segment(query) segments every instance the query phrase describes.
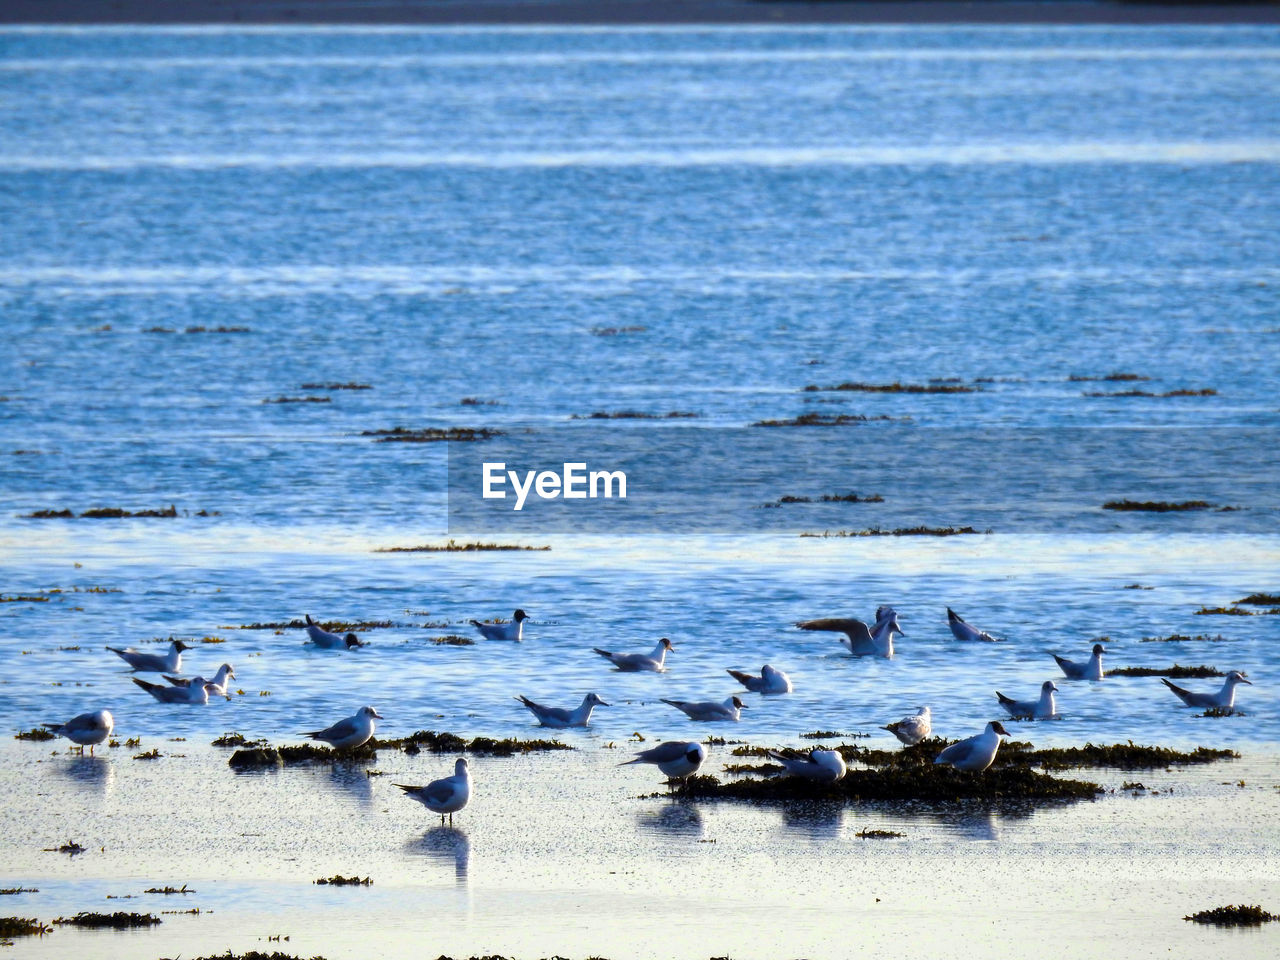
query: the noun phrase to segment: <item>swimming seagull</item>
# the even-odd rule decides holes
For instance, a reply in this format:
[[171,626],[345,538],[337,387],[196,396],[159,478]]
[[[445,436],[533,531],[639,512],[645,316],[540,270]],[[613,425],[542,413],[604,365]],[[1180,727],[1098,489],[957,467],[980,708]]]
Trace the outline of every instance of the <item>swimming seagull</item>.
[[637,753],[635,759],[619,764],[624,765],[640,763],[654,764],[666,776],[672,780],[682,780],[696,773],[706,758],[706,749],[699,742],[668,741],[646,750]]
[[[224,663],[219,668],[213,679],[205,682],[211,693],[229,698],[227,691],[227,679],[235,679],[234,669],[230,664]],[[194,680],[165,675],[164,679],[175,687],[189,687]]]
[[749,691],[767,694],[776,694],[789,693],[793,691],[793,686],[787,674],[765,663],[761,669],[761,675],[757,676],[732,669],[726,671]]
[[308,613],[305,617],[309,641],[319,649],[348,649],[366,645],[353,633],[348,633],[344,636],[327,631],[314,622]]
[[908,746],[912,746],[920,742],[929,736],[931,732],[931,711],[929,706],[919,706],[916,714],[905,717],[899,721],[887,725],[882,728],[894,734],[900,742]]
[[969,624],[965,621],[949,607],[947,607],[948,623],[951,631],[957,640],[966,641],[999,642],[997,638],[986,632],[978,629]]
[[194,705],[207,705],[210,685],[201,677],[192,678],[188,686],[166,686],[147,682],[135,677],[132,681],[153,696],[158,701],[164,703]]
[[661,701],[683,711],[691,720],[703,722],[739,721],[740,711],[746,706],[736,695],[728,698],[721,703],[709,701],[692,702],[665,699]]
[[843,757],[838,751],[826,749],[815,749],[805,754],[793,750],[783,751],[766,750],[766,755],[782,764],[787,774],[826,783],[834,783],[843,777],[848,770]]
[[485,639],[497,641],[523,642],[523,622],[529,618],[523,609],[516,609],[511,622],[505,623],[487,624],[474,619],[470,620],[471,624],[479,629]]
[[1102,654],[1106,652],[1102,645],[1095,643],[1092,649],[1092,654],[1089,660],[1084,662],[1068,660],[1055,654],[1052,655],[1068,679],[1085,679],[1099,682],[1104,676],[1102,665]]
[[618,670],[626,672],[646,671],[651,672],[665,672],[665,654],[674,648],[670,640],[664,637],[658,643],[651,654],[617,653],[611,652],[598,648],[592,648],[595,653],[612,661]]
[[372,706],[363,706],[352,716],[344,719],[323,730],[304,733],[303,735],[315,740],[322,740],[330,744],[335,750],[352,749],[363,745],[372,738],[375,728],[374,719],[382,719],[381,715]]
[[1045,681],[1042,685],[1039,700],[1017,701],[1003,695],[997,690],[996,695],[1000,703],[1014,718],[1045,719],[1051,719],[1056,717],[1056,708],[1054,694],[1058,689],[1053,681]]
[[595,693],[589,693],[583,700],[580,706],[571,711],[564,708],[543,706],[521,695],[515,698],[533,713],[542,726],[551,728],[588,727],[594,706],[611,706]]
[[1002,736],[1010,736],[998,720],[987,723],[983,733],[960,741],[944,749],[935,759],[934,764],[948,764],[958,770],[976,772],[980,772],[988,768],[995,758]]
[[80,747],[81,753],[86,745],[90,746],[92,756],[94,746],[108,740],[114,727],[114,721],[111,713],[105,709],[78,715],[63,724],[42,724],[45,728],[56,735],[65,737]]
[[471,785],[467,758],[458,758],[455,763],[455,772],[453,776],[433,781],[424,786],[395,785],[404,791],[407,796],[421,803],[430,810],[441,815],[442,824],[447,814],[452,824],[452,814],[464,808],[469,801]]
[[905,635],[899,625],[895,614],[890,610],[886,618],[878,621],[873,630],[864,622],[855,618],[828,618],[796,623],[797,628],[813,631],[826,631],[844,633],[847,639],[840,641],[854,656],[874,656],[890,659],[894,657],[893,634]]
[[165,655],[142,653],[131,648],[121,649],[109,646],[106,648],[121,657],[134,671],[172,673],[178,673],[181,669],[181,652],[194,648],[180,640],[170,642],[169,651]]
[[1174,692],[1187,706],[1233,711],[1236,688],[1240,683],[1252,685],[1242,671],[1231,671],[1227,675],[1221,689],[1214,693],[1200,693],[1187,690],[1172,683],[1166,678],[1161,678],[1162,682]]

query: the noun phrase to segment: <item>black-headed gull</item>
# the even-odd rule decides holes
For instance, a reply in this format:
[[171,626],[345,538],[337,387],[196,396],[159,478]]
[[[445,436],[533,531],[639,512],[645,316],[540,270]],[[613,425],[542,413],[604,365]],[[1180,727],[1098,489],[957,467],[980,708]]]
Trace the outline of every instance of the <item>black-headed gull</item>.
[[1053,681],[1045,681],[1042,685],[1039,700],[1021,701],[1016,701],[996,691],[996,695],[1001,705],[1009,712],[1010,716],[1015,718],[1044,719],[1052,719],[1057,716],[1054,694],[1058,689]]
[[104,709],[78,715],[63,724],[42,724],[45,728],[56,735],[65,737],[81,747],[90,746],[92,755],[94,746],[108,740],[114,727],[114,720],[110,712]]
[[935,759],[934,764],[948,764],[958,770],[974,772],[981,772],[988,768],[995,758],[1002,736],[1010,736],[998,720],[987,723],[983,733],[960,741],[944,749]]
[[1221,689],[1213,693],[1202,693],[1190,691],[1174,684],[1166,678],[1161,678],[1162,682],[1174,692],[1187,706],[1214,709],[1233,710],[1236,688],[1239,684],[1252,684],[1241,671],[1229,671]]
[[1082,679],[1094,681],[1099,681],[1103,679],[1104,673],[1102,666],[1102,654],[1106,652],[1102,645],[1095,643],[1089,660],[1081,662],[1068,660],[1055,654],[1051,654],[1063,671],[1065,676],[1070,679]]
[[919,706],[916,714],[907,716],[896,722],[885,725],[884,729],[894,734],[897,739],[905,745],[912,746],[919,743],[931,734],[931,711],[929,706]]
[[791,681],[787,674],[765,663],[762,667],[759,676],[731,669],[726,671],[749,691],[767,694],[780,694],[793,692],[793,687]]
[[302,734],[314,740],[321,740],[327,742],[336,750],[351,749],[361,746],[371,739],[375,730],[375,719],[383,719],[373,706],[363,706],[352,716],[339,721],[331,726],[322,730]]
[[618,670],[626,672],[646,671],[651,672],[665,672],[665,657],[667,652],[674,649],[670,640],[664,637],[660,639],[651,654],[621,653],[610,652],[599,648],[593,648],[594,652],[614,663]]
[[515,609],[511,622],[505,623],[484,623],[474,619],[470,620],[471,624],[479,629],[485,639],[496,641],[523,642],[523,622],[529,618],[523,609]]
[[834,783],[843,777],[848,770],[843,757],[837,750],[815,748],[806,754],[793,751],[780,751],[766,750],[767,756],[783,764],[786,774],[827,783]]
[[121,657],[134,671],[149,672],[176,673],[181,672],[181,653],[194,648],[179,639],[170,643],[168,652],[164,655],[143,653],[130,648],[122,649],[108,646],[107,649]]
[[[227,696],[227,679],[235,679],[234,668],[228,663],[224,663],[220,667],[212,680],[204,681],[209,688],[209,692],[216,695]],[[194,680],[165,675],[164,678],[167,682],[176,687],[189,687]]]
[[345,636],[327,631],[314,622],[309,614],[305,615],[306,627],[310,642],[320,649],[349,649],[365,645],[354,633],[347,633]]
[[201,677],[192,678],[188,686],[167,686],[148,682],[135,677],[131,678],[135,684],[148,692],[161,703],[196,705],[207,705],[209,694],[209,684]]
[[843,633],[846,638],[840,642],[855,656],[874,656],[890,659],[894,656],[893,633],[905,636],[898,623],[896,616],[891,612],[886,619],[878,621],[873,629],[857,618],[827,618],[796,623],[797,628],[812,631],[825,631]]
[[531,711],[542,726],[553,728],[588,727],[594,706],[611,706],[594,692],[586,695],[580,705],[572,710],[556,707],[550,707],[539,704],[523,696],[519,696],[515,698]]
[[637,753],[635,758],[619,765],[643,763],[656,765],[662,774],[671,779],[684,779],[696,773],[706,758],[706,750],[702,744],[697,742],[667,741],[649,749]]
[[663,699],[662,702],[681,710],[692,720],[701,722],[738,721],[740,717],[740,710],[746,706],[741,699],[734,695],[720,703],[709,701],[693,702]]
[[452,814],[464,808],[469,801],[471,785],[467,758],[458,758],[455,763],[455,772],[452,776],[433,781],[424,786],[415,786],[396,784],[409,797],[421,803],[433,812],[440,814],[442,824],[447,814],[451,824]]
[[947,607],[948,624],[951,631],[957,640],[964,641],[998,642],[997,638],[986,632],[978,629],[969,624],[965,621],[949,607]]

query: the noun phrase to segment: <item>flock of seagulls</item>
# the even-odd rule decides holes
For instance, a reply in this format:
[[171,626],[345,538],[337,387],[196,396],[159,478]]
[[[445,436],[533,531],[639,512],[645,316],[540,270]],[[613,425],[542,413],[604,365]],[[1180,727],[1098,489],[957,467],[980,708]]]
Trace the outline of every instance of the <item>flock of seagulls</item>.
[[[167,684],[152,683],[133,676],[133,682],[161,703],[206,705],[210,695],[227,696],[228,681],[236,677],[231,663],[222,664],[213,678],[172,676],[181,672],[182,653],[193,648],[182,640],[173,640],[163,655],[107,646],[135,672],[161,673]],[[797,623],[798,629],[842,633],[841,643],[853,656],[894,657],[893,636],[905,636],[892,606],[880,606],[872,624],[853,618],[816,619]],[[419,786],[396,784],[408,796],[444,818],[466,807],[472,791],[467,759],[458,758],[453,775]],[[981,733],[942,749],[933,762],[968,772],[982,772],[993,763],[1002,738],[1010,735],[999,721],[990,721]],[[696,774],[707,757],[706,747],[696,741],[669,741],[639,752],[625,764],[653,764],[674,784]],[[806,753],[794,750],[766,751],[790,776],[832,784],[848,771],[838,751],[816,748]],[[356,713],[322,729],[301,734],[340,750],[356,749],[371,740],[381,716],[373,706],[362,706]],[[588,726],[594,709],[611,705],[592,691],[573,709],[543,705],[523,696],[516,697],[543,726],[558,729]],[[104,743],[114,730],[114,719],[108,710],[96,710],[44,728],[84,748]],[[1220,691],[1208,693],[1189,691],[1162,677],[1162,682],[1189,707],[1232,710],[1238,685],[1251,683],[1241,671],[1230,671]],[[747,705],[736,694],[721,702],[661,699],[696,722],[737,722]],[[624,653],[592,648],[623,672],[666,672],[666,655],[676,648],[664,636],[649,653]],[[996,691],[998,701],[1011,717],[1038,720],[1057,718],[1056,683],[1049,679],[1042,684],[1038,700],[1016,700]],[[758,675],[731,669],[726,671],[748,691],[764,694],[793,693],[793,684],[788,674],[766,663]],[[914,713],[883,727],[907,747],[919,744],[932,734],[931,708],[922,704]],[[1075,661],[1051,654],[1068,679],[1098,681],[1104,678],[1102,644],[1095,644],[1088,660]],[[471,622],[488,641],[522,642],[528,614],[519,608],[508,623]],[[342,635],[323,630],[308,614],[304,619],[309,642],[319,649],[348,650],[365,645],[353,632]],[[998,638],[971,625],[947,607],[948,626],[955,637],[961,641],[998,642]]]

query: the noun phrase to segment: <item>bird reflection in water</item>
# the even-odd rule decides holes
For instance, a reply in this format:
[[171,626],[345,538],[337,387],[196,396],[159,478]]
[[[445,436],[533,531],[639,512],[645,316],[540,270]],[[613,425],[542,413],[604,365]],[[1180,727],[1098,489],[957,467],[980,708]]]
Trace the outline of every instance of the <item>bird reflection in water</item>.
[[334,792],[353,800],[363,807],[370,807],[373,802],[372,778],[368,774],[366,764],[358,762],[338,762],[328,769],[327,781]]
[[56,771],[78,789],[84,792],[101,798],[105,796],[114,778],[114,768],[112,762],[104,757],[85,755],[71,755],[63,762],[56,765]]
[[457,883],[464,884],[468,877],[470,850],[470,844],[467,834],[462,830],[449,825],[432,827],[421,837],[407,844],[408,851],[433,859],[447,862],[452,860]]
[[637,816],[637,824],[641,830],[654,832],[670,836],[684,836],[697,838],[703,836],[704,826],[701,814],[697,806],[686,801],[675,800],[664,804],[656,809],[641,811]]
[[814,839],[834,839],[839,835],[845,814],[845,805],[840,802],[812,802],[798,805],[784,807],[781,812],[783,826],[786,830],[798,832]]

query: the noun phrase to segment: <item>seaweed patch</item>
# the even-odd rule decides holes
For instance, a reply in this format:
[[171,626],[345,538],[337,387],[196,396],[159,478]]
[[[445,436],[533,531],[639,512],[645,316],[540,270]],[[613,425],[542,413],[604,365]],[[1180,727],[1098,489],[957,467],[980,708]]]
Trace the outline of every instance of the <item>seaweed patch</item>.
[[1225,926],[1250,926],[1280,920],[1280,916],[1266,911],[1259,905],[1232,905],[1202,911],[1183,917],[1184,920],[1198,923]]
[[453,441],[458,442],[474,442],[505,435],[503,431],[486,428],[475,428],[461,427],[412,429],[397,426],[391,429],[369,430],[362,431],[360,435],[375,438],[374,442],[383,443],[399,442],[408,443],[423,443]]
[[818,532],[802,532],[798,536],[810,538],[840,538],[894,536],[935,536],[940,537],[960,535],[988,535],[994,532],[990,528],[980,531],[970,526],[958,527],[938,527],[919,526],[910,528],[898,528],[891,530],[872,528],[864,530],[843,530]]
[[442,545],[433,545],[429,544],[405,547],[399,546],[375,548],[373,552],[382,553],[427,553],[442,552],[446,553],[463,552],[522,551],[545,552],[552,548],[546,545],[540,546],[475,542],[459,543],[452,539]]

